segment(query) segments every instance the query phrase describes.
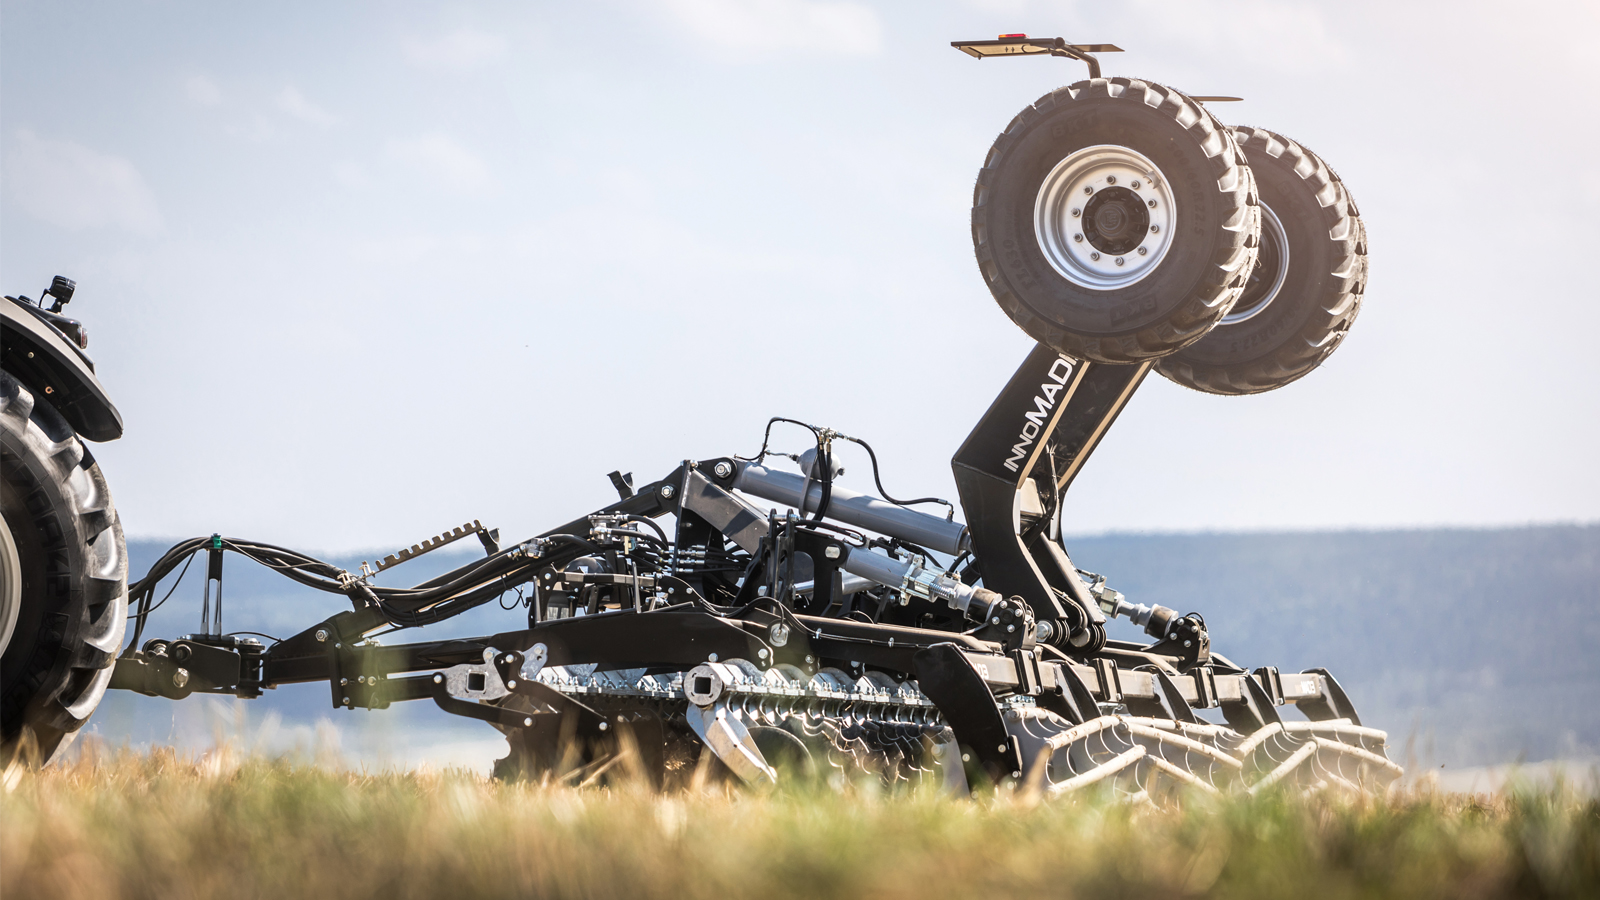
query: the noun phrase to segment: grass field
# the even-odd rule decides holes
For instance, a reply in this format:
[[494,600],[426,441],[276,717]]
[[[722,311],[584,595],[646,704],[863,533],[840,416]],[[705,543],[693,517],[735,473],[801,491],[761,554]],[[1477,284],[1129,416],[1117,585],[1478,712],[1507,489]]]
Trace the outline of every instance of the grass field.
[[1102,797],[1038,803],[1010,793],[975,801],[856,784],[840,790],[798,789],[763,795],[721,786],[658,795],[625,780],[604,787],[499,783],[461,772],[365,774],[220,752],[193,760],[161,750],[147,755],[85,753],[78,762],[44,771],[7,770],[0,800],[0,896],[7,898],[463,898],[484,897],[657,898],[1196,897],[1263,898],[1600,897],[1600,802],[1557,786],[1476,798],[1416,790],[1379,801],[1273,796],[1188,799],[1181,812],[1160,811]]

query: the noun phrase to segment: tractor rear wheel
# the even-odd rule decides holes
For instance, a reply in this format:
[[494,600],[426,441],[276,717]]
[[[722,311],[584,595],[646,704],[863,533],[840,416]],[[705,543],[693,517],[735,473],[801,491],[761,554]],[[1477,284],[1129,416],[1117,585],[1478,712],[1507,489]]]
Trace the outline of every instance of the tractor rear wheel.
[[1228,395],[1252,394],[1277,388],[1301,378],[1322,363],[1341,343],[1358,314],[1367,279],[1366,232],[1348,188],[1321,158],[1298,143],[1266,129],[1249,127],[1232,129],[1257,179],[1263,214],[1260,255],[1243,295],[1215,328],[1200,341],[1157,363],[1158,370],[1171,381],[1204,392]]
[[0,561],[0,759],[19,754],[39,763],[48,763],[68,747],[104,695],[124,633],[127,605],[125,538],[105,480],[96,462],[61,414],[9,373],[0,372]]
[[976,184],[972,217],[973,238],[979,266],[994,298],[1013,321],[1033,338],[1071,357],[1122,365],[1165,356],[1199,340],[1232,306],[1254,264],[1260,219],[1252,174],[1230,133],[1200,104],[1174,89],[1134,78],[1096,78],[1056,90],[1021,112],[994,142]]

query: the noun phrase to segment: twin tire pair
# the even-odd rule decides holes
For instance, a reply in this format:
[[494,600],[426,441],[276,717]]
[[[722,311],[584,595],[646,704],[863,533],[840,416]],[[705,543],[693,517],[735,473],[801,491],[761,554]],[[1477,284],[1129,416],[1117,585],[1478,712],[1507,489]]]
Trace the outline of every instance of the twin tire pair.
[[1358,312],[1367,274],[1365,230],[1347,187],[1317,155],[1286,137],[1260,128],[1226,128],[1198,102],[1173,89],[1137,79],[1095,78],[1050,92],[1017,116],[996,140],[977,179],[972,216],[973,239],[980,268],[999,306],[1031,337],[1067,355],[1099,363],[1130,364],[1151,361],[1171,381],[1207,393],[1238,395],[1274,389],[1306,375],[1338,347]]

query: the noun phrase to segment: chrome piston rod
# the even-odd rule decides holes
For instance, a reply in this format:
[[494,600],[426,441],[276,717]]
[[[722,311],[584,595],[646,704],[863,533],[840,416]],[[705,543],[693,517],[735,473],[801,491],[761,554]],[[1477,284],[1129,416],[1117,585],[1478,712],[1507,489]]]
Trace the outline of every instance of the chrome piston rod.
[[978,622],[987,618],[992,607],[1003,599],[999,594],[980,587],[974,587],[936,569],[931,569],[912,562],[892,559],[884,554],[865,548],[850,548],[841,567],[848,573],[929,601],[945,603]]

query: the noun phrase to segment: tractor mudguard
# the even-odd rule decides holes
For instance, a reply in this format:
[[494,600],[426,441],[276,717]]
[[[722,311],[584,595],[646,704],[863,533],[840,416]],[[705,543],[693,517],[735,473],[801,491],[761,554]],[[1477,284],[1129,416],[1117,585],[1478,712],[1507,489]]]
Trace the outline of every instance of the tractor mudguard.
[[3,325],[0,329],[0,366],[35,391],[42,394],[83,439],[98,442],[117,440],[123,433],[122,419],[94,372],[92,363],[61,334],[17,300],[7,297],[0,304]]

